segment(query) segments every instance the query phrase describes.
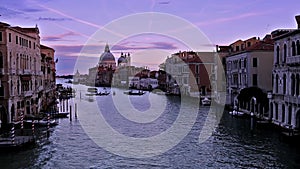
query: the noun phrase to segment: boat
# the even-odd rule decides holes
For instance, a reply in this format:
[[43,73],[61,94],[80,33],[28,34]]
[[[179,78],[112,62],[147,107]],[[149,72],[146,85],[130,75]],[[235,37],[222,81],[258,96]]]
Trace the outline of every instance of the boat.
[[56,118],[64,118],[68,117],[69,113],[70,112],[60,112],[52,114],[53,117]]
[[[26,120],[22,121],[24,122],[24,125],[30,125],[28,126],[32,125],[33,122],[35,124],[33,125],[40,127],[44,127],[48,126],[48,121],[47,119],[44,119],[40,120]],[[58,125],[58,121],[57,123],[54,119],[50,119],[49,122],[49,126],[54,126]]]
[[124,94],[131,95],[142,95],[146,93],[140,90],[138,91],[128,90],[130,91],[124,91]]
[[91,96],[92,95],[96,95],[98,93],[98,89],[96,88],[88,88],[87,91],[88,93],[85,95]]
[[211,104],[211,100],[206,97],[205,98],[201,100],[201,104],[204,106],[209,106]]
[[235,116],[243,116],[244,114],[244,112],[238,111],[236,110],[232,110],[234,111],[230,111],[229,114]]
[[111,93],[106,91],[104,92],[100,92],[94,95],[101,96],[105,95],[103,96],[108,95]]

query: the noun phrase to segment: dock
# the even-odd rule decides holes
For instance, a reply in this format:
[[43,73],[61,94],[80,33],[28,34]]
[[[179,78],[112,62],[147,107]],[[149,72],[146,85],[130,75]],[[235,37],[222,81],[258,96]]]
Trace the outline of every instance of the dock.
[[13,142],[11,138],[0,137],[0,148],[1,152],[4,151],[14,151],[19,150],[35,145],[36,141],[34,136],[15,136],[14,140]]

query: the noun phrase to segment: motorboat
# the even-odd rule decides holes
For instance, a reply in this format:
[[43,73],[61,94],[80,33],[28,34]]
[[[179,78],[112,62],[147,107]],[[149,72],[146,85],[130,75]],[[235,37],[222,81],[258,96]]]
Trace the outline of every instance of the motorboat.
[[205,98],[201,100],[201,104],[204,106],[209,106],[211,104],[211,100],[206,97]]
[[238,111],[236,110],[232,110],[234,111],[230,111],[229,114],[235,116],[243,116],[244,114],[244,112]]
[[64,118],[68,117],[69,113],[70,112],[60,112],[52,114],[53,117],[56,118]]
[[138,91],[128,90],[130,91],[124,91],[124,94],[131,95],[141,95],[145,94],[145,92],[140,90]]
[[89,93],[85,94],[88,96],[95,95],[98,93],[98,89],[96,88],[88,88],[87,91]]
[[57,123],[54,119],[50,119],[49,122],[48,121],[47,119],[43,119],[41,120],[25,120],[23,121],[26,126],[26,124],[28,125],[32,125],[30,124],[34,123],[34,125],[40,127],[44,127],[48,126],[48,123],[49,123],[49,126],[54,126],[58,125],[58,121]]

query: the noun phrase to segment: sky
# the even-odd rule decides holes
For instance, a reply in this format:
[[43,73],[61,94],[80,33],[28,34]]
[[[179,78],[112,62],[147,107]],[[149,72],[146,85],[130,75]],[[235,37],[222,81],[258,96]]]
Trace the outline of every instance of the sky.
[[216,45],[228,45],[240,39],[247,39],[254,36],[262,38],[276,29],[295,28],[297,27],[294,17],[300,14],[300,6],[297,0],[253,0],[249,1],[231,0],[218,1],[206,0],[190,0],[186,1],[180,0],[89,0],[85,1],[77,0],[1,0],[0,7],[0,21],[8,23],[12,26],[33,27],[37,25],[40,31],[41,43],[55,49],[55,58],[58,58],[57,69],[57,75],[73,74],[77,69],[82,73],[88,73],[88,68],[95,66],[97,63],[106,43],[110,46],[112,52],[117,60],[122,52],[131,54],[133,66],[146,66],[153,70],[158,69],[158,65],[174,52],[191,50],[198,51],[213,51]]

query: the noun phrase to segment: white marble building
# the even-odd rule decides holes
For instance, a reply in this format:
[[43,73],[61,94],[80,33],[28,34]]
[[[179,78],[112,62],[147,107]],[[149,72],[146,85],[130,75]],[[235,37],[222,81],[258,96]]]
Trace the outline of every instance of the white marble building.
[[274,53],[273,80],[273,95],[270,101],[270,107],[271,115],[270,117],[273,123],[283,127],[300,128],[300,26],[300,16],[296,16],[296,20],[298,24],[298,29],[279,29],[272,32],[272,37],[275,41],[274,46]]

